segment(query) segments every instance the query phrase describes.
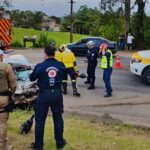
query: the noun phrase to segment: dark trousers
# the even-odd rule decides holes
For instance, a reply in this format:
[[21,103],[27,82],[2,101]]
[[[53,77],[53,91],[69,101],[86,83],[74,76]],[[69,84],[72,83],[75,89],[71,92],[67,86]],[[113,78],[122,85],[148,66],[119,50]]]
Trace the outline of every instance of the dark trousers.
[[111,95],[112,91],[111,82],[111,78],[112,70],[114,69],[110,68],[106,68],[106,70],[105,68],[103,74],[103,78],[105,85],[107,94],[110,95]]
[[129,50],[131,51],[132,49],[132,44],[131,43],[127,43],[128,49]]
[[63,102],[62,91],[60,90],[49,90],[51,91],[41,92],[39,93],[38,98],[36,103],[35,118],[35,147],[38,148],[42,148],[44,144],[43,140],[44,134],[45,121],[46,119],[49,108],[50,106],[53,115],[54,131],[56,143],[58,145],[63,143],[63,132],[64,124],[62,116],[63,110]]
[[92,86],[94,86],[95,82],[95,72],[97,64],[97,61],[93,63],[88,63],[87,71],[88,77],[87,76],[87,81],[91,83]]
[[75,72],[73,67],[69,68],[66,68],[66,70],[64,76],[64,80],[66,80],[67,82],[68,78],[68,74],[70,77],[71,81],[76,80],[76,77]]
[[76,79],[76,75],[73,67],[69,68],[66,68],[66,70],[64,76],[63,84],[61,85],[63,85],[63,89],[64,93],[67,93],[67,86],[68,76],[69,74],[72,84],[73,93],[76,93],[77,92],[77,88],[76,83],[77,82]]

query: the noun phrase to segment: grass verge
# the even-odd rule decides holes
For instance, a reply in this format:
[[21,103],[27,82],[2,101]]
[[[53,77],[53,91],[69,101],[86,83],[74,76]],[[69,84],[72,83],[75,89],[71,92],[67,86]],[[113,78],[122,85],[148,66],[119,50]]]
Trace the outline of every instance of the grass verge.
[[[65,123],[64,136],[68,143],[67,144],[64,149],[65,150],[149,150],[150,148],[150,131],[147,130],[137,129],[131,126],[125,125],[105,125],[101,123],[93,123],[90,121],[86,120],[82,120],[79,118],[75,116],[65,116],[64,119]],[[34,125],[30,134],[24,136],[19,134],[19,128],[22,122],[26,120],[31,116],[32,112],[21,111],[17,111],[11,114],[10,113],[9,123],[8,134],[9,138],[9,142],[14,146],[14,150],[30,150],[30,143],[35,140],[34,139]],[[52,117],[48,116],[46,123],[45,132],[45,136],[44,143],[45,141],[44,150],[55,150],[55,144],[53,130],[53,126]]]

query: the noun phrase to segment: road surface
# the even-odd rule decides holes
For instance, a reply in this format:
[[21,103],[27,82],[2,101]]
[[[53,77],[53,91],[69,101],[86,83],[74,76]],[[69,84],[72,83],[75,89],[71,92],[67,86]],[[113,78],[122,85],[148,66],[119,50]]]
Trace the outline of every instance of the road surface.
[[[121,62],[124,68],[120,69],[113,69],[112,79],[113,95],[111,98],[104,98],[105,90],[104,84],[102,78],[103,71],[99,67],[99,62],[96,71],[96,90],[87,90],[88,85],[84,84],[85,79],[78,79],[78,85],[81,96],[80,98],[74,97],[72,94],[72,89],[70,80],[68,86],[68,94],[64,96],[64,100],[65,112],[70,113],[81,115],[85,117],[89,117],[99,119],[107,122],[114,122],[118,123],[118,122],[131,124],[143,126],[150,127],[150,90],[150,86],[144,84],[140,77],[134,75],[130,73],[129,66],[129,62],[131,57],[131,53],[121,52]],[[43,60],[43,51],[40,49],[26,49],[22,50],[16,50],[11,54],[21,54],[27,56],[31,61],[33,65]],[[78,67],[81,73],[86,73],[86,69],[87,65],[84,62],[85,57],[77,57]],[[114,61],[115,64],[115,58]]]

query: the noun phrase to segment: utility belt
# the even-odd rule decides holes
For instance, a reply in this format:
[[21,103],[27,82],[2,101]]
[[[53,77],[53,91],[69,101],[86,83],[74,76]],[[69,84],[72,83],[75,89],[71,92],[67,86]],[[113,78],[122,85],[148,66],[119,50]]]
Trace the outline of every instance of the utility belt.
[[0,96],[8,96],[9,97],[8,104],[8,105],[3,108],[0,108],[0,113],[11,112],[13,111],[14,103],[13,99],[12,98],[11,92],[7,91],[5,92],[0,92]]

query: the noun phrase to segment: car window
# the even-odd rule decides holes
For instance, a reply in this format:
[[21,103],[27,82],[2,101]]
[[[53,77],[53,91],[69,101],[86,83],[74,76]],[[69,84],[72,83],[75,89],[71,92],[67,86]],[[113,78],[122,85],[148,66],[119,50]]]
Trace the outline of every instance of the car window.
[[83,39],[79,40],[76,44],[86,44],[88,40],[89,39]]

